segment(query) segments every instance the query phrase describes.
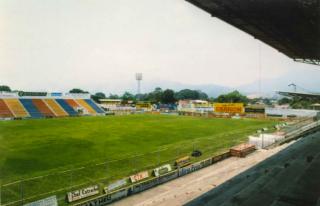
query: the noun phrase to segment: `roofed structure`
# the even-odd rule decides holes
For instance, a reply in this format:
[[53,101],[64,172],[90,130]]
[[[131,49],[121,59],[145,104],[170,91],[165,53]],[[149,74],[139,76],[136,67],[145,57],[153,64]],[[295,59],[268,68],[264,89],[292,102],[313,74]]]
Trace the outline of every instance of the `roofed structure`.
[[283,96],[292,97],[297,97],[302,99],[319,100],[320,100],[320,94],[316,93],[308,93],[294,92],[278,91],[277,93]]
[[320,0],[235,0],[186,0],[189,2],[208,12],[213,16],[218,18],[230,24],[251,35],[276,49],[296,61],[318,65],[320,65]]

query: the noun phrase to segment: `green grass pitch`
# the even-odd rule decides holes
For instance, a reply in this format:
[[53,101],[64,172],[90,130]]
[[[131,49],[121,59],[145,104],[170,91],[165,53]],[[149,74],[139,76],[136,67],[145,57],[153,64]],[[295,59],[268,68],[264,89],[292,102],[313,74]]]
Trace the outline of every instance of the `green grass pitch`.
[[203,156],[193,160],[199,160],[226,150],[232,146],[247,140],[247,136],[260,128],[273,126],[277,122],[264,120],[237,119],[216,119],[163,115],[130,115],[124,116],[87,117],[73,118],[47,119],[12,121],[0,121],[0,156],[1,198],[2,205],[22,200],[26,201],[57,194],[62,196],[68,191],[92,184],[98,184],[105,186],[112,181],[139,171],[152,168],[165,163],[172,163],[177,158],[190,155],[193,149],[198,149],[203,152]]

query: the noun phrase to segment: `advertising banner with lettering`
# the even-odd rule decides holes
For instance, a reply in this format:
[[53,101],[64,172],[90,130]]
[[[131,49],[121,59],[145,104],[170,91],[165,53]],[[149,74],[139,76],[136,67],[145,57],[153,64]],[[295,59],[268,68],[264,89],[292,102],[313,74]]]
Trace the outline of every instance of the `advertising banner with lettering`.
[[145,172],[141,172],[131,176],[130,177],[131,182],[134,183],[147,178],[149,177],[149,175],[148,171],[143,171]]
[[123,179],[116,181],[104,188],[106,194],[107,193],[111,191],[119,188],[127,184],[127,179]]
[[243,103],[215,103],[214,106],[214,112],[223,113],[231,113],[235,114],[236,113],[240,114],[244,113],[244,107]]
[[171,165],[169,164],[165,164],[167,165],[164,165],[160,167],[154,169],[154,175],[157,177],[166,173],[170,172],[172,169],[171,170]]
[[95,186],[92,186],[82,189],[71,192],[70,191],[67,195],[68,199],[69,202],[73,202],[84,198],[89,197],[94,195],[99,194],[99,186],[97,185],[93,185]]

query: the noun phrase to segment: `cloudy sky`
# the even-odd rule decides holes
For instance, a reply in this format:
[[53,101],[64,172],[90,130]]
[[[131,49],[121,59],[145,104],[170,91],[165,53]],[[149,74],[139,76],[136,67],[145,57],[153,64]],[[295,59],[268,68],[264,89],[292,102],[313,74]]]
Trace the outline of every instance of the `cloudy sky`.
[[183,0],[22,0],[0,0],[0,84],[6,84],[17,89],[40,91],[67,91],[71,88],[78,87],[91,91],[102,91],[108,93],[121,92],[132,89],[135,84],[134,76],[135,72],[142,72],[146,82],[159,82],[167,81],[188,84],[215,84],[233,87],[249,84],[257,80],[259,75],[259,46],[261,50],[262,79],[277,78],[291,71],[301,70],[307,73],[315,70],[315,66],[296,63],[287,57],[243,32],[215,18]]

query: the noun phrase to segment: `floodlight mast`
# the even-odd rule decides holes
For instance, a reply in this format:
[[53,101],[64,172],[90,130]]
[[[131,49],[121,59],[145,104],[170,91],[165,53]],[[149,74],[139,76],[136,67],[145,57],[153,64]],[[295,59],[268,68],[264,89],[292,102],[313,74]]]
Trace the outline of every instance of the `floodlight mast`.
[[293,83],[292,83],[288,85],[290,88],[292,85],[295,93],[297,90],[297,85]]
[[141,82],[143,78],[142,73],[136,73],[135,77],[137,81],[137,95],[138,101],[140,99],[141,89]]

